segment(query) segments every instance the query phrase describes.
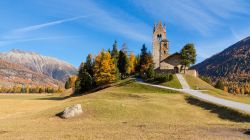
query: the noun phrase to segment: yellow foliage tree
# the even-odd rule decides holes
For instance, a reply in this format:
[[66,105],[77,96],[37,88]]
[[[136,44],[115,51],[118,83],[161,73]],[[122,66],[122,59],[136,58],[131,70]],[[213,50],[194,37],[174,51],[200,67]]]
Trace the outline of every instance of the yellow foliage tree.
[[96,56],[93,70],[94,74],[94,78],[97,85],[102,85],[111,83],[117,80],[117,71],[115,63],[113,57],[112,59],[110,53],[103,50],[97,55],[99,56]]
[[130,54],[129,61],[129,66],[128,70],[129,74],[131,74],[135,72],[136,60],[136,59],[135,55],[131,52]]

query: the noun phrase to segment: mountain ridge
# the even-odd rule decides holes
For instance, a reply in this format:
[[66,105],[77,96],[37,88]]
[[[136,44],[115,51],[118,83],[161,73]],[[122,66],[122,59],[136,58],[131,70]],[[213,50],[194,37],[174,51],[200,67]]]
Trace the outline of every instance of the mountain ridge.
[[59,59],[47,56],[44,56],[34,52],[25,51],[16,49],[13,49],[12,51],[0,53],[0,59],[13,63],[22,65],[31,70],[38,73],[46,75],[54,79],[64,82],[67,80],[70,75],[75,74],[76,74],[77,70],[74,66],[66,62],[67,61],[59,60]]
[[220,52],[214,55],[200,63],[196,64],[196,65],[191,67],[191,69],[196,69],[200,75],[209,77],[214,80],[212,81],[222,80],[227,84],[225,85],[230,85],[230,83],[232,87],[234,85],[237,87],[244,87],[244,88],[249,86],[248,84],[250,81],[250,36],[248,36],[232,45]]

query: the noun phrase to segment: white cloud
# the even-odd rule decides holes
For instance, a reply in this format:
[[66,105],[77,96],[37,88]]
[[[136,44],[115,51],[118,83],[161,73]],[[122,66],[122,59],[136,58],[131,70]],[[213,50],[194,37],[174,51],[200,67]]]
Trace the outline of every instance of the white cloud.
[[[137,0],[133,1],[137,6],[142,8],[151,16],[156,19],[163,19],[170,23],[177,25],[185,29],[192,30],[196,31],[202,35],[207,36],[214,32],[214,28],[219,28],[225,25],[225,20],[229,19],[233,16],[241,14],[249,14],[249,4],[242,0],[235,1],[233,0],[207,0],[203,1],[191,0],[180,0],[176,1],[172,0]],[[244,15],[242,18],[245,19]]]
[[0,41],[0,47],[10,45],[15,43],[26,42],[34,41],[49,40],[56,40],[65,39],[74,38],[78,38],[82,36],[54,36],[52,37],[45,37],[29,38],[13,39],[10,40]]
[[34,25],[22,28],[13,30],[12,32],[15,33],[24,33],[33,31],[48,27],[58,25],[63,23],[77,20],[88,17],[89,16],[76,16],[78,17],[68,18],[64,19],[50,22],[44,23],[42,24]]

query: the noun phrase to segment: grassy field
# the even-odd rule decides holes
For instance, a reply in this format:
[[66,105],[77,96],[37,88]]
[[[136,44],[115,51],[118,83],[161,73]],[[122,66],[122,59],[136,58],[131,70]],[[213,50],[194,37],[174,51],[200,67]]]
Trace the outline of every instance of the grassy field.
[[198,89],[203,90],[205,91],[201,91],[204,93],[216,96],[222,98],[239,102],[250,104],[250,97],[248,96],[243,95],[239,95],[231,94],[219,89],[217,89],[212,86],[199,78],[187,75],[183,75],[186,80],[191,88],[194,89]]
[[161,83],[161,85],[175,88],[181,89],[182,87],[179,81],[176,76],[177,75],[173,75],[173,80],[167,82]]
[[[248,130],[250,127],[250,117],[239,114],[232,111],[199,101],[184,94],[142,85],[129,81],[87,95],[69,98],[57,95],[42,95],[38,94],[26,95],[16,94],[12,95],[0,94],[0,138],[3,139],[55,139],[91,139],[95,140],[100,139],[127,139],[131,140],[156,139],[156,140],[175,139],[249,139]],[[84,112],[81,116],[70,119],[62,119],[54,115],[60,112],[66,107],[79,102],[83,106]]]

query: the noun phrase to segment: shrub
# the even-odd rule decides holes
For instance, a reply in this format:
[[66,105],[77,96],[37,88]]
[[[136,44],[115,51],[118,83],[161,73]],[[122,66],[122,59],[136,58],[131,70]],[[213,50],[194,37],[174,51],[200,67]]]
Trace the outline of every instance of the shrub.
[[219,80],[218,80],[215,85],[214,87],[219,89],[224,90],[224,85],[223,81]]
[[164,82],[171,81],[173,79],[173,75],[171,74],[156,74],[154,78],[154,81],[161,82],[161,83]]

